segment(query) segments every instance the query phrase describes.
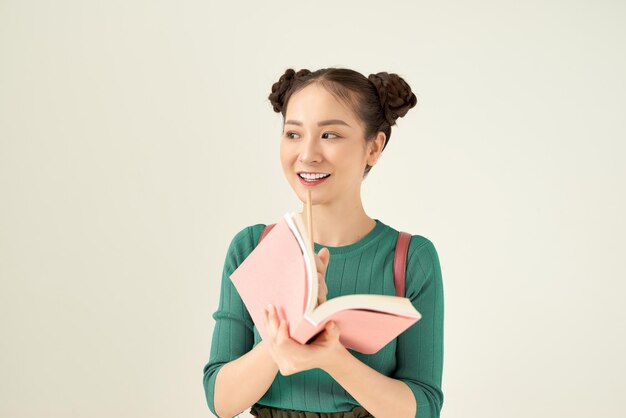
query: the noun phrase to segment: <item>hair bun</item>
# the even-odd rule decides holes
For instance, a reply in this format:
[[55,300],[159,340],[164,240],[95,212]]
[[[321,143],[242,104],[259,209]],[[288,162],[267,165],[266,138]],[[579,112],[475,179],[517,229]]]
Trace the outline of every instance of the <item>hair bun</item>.
[[390,126],[393,126],[398,118],[405,116],[409,109],[415,106],[417,102],[417,98],[405,80],[395,73],[380,72],[375,74],[371,74],[367,77],[374,85],[377,89],[381,105],[384,111],[385,117]]
[[294,69],[289,68],[285,72],[279,79],[277,82],[272,85],[271,93],[268,97],[272,105],[275,112],[279,113],[283,110],[285,95],[290,89],[293,83],[298,78],[309,74],[312,72],[304,68],[296,73]]

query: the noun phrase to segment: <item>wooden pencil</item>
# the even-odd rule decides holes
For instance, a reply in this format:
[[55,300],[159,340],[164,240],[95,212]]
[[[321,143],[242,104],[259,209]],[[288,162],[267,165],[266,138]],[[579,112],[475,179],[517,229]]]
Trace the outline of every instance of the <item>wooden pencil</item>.
[[310,247],[314,254],[314,242],[312,226],[312,211],[311,194],[311,190],[307,189],[306,211],[307,215],[307,226],[310,244]]

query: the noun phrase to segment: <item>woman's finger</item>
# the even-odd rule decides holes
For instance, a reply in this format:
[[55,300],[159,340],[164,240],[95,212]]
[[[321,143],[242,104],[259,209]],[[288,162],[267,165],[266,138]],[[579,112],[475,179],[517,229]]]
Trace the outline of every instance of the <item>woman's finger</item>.
[[328,290],[325,282],[323,279],[319,279],[318,282],[318,296],[317,301],[318,299],[318,305],[325,302],[327,299]]
[[328,249],[324,248],[323,248],[317,253],[315,253],[315,256],[316,270],[324,276],[326,272],[329,259]]
[[322,248],[317,254],[322,266],[323,273],[325,274],[327,267],[329,262],[330,256],[329,250],[326,248]]
[[270,305],[270,307],[266,308],[266,327],[268,331],[272,337],[275,337],[276,333],[276,320],[275,316],[274,307]]
[[278,326],[277,334],[278,342],[285,340],[289,337],[287,329],[287,323],[284,319],[279,319]]
[[325,281],[325,277],[328,264],[329,260],[329,253],[327,248],[322,248],[319,252],[315,254],[315,260],[318,278],[318,290],[317,305],[319,305],[327,300],[328,289]]

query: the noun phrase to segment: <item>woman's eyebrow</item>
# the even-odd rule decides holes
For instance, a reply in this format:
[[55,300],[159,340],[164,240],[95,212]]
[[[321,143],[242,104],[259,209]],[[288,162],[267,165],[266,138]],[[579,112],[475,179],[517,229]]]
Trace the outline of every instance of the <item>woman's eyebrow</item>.
[[[318,126],[337,125],[344,125],[350,127],[350,125],[345,122],[345,121],[337,119],[332,119],[330,120],[326,120],[318,122]],[[285,122],[285,125],[289,124],[301,126],[303,125],[302,122],[294,120],[289,120]]]

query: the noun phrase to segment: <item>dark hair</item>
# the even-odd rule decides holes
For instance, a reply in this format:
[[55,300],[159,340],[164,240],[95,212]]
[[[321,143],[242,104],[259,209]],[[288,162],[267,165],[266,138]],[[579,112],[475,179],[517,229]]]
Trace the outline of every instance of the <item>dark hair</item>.
[[[396,119],[405,115],[417,102],[417,98],[403,78],[394,73],[380,72],[367,77],[354,70],[342,68],[325,68],[312,72],[304,68],[297,72],[291,68],[286,70],[277,82],[272,85],[271,93],[268,97],[273,107],[274,111],[282,113],[284,119],[288,102],[292,95],[313,82],[319,83],[338,99],[349,105],[365,125],[365,130],[364,134],[366,141],[374,140],[379,131],[385,132],[386,140],[383,149],[387,146],[391,135],[391,126],[396,125]],[[364,178],[372,167],[367,165],[364,172]]]

